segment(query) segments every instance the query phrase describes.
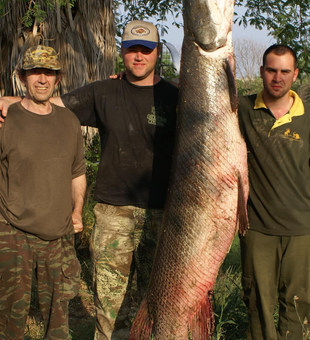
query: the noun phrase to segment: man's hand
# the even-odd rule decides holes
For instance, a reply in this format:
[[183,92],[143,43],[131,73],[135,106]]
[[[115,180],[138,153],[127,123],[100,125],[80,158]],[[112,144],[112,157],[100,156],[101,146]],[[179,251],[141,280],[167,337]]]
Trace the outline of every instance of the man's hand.
[[75,233],[79,233],[83,230],[82,215],[84,200],[85,193],[86,189],[86,176],[84,175],[80,175],[82,176],[77,177],[72,180],[72,200],[73,206],[72,219]]
[[81,213],[73,211],[72,215],[72,219],[73,223],[74,231],[76,233],[82,232],[83,228],[82,216]]
[[8,108],[13,104],[20,101],[21,99],[21,97],[6,96],[0,98],[0,109],[1,113],[0,120],[0,128],[1,128],[5,118],[7,115]]
[[122,71],[115,75],[110,75],[109,78],[112,79],[117,79],[121,80],[123,77],[125,73],[126,75],[126,71],[124,71],[126,70]]

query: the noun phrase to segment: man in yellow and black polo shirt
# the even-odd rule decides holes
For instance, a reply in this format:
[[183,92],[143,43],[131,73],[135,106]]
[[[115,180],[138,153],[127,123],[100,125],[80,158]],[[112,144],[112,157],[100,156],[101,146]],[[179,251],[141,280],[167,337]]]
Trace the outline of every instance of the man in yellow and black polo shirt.
[[[298,74],[296,53],[286,45],[273,45],[266,50],[263,57],[263,65],[260,70],[264,87],[261,93],[240,98],[239,111],[240,128],[247,144],[248,154],[250,193],[248,203],[249,229],[246,235],[240,237],[243,273],[242,283],[243,287],[243,299],[248,309],[249,322],[247,340],[267,340],[302,339],[309,326],[305,321],[310,319],[310,171],[309,163],[310,155],[309,139],[310,135],[310,109],[291,88]],[[279,302],[279,322],[276,330],[273,316],[277,298]]]

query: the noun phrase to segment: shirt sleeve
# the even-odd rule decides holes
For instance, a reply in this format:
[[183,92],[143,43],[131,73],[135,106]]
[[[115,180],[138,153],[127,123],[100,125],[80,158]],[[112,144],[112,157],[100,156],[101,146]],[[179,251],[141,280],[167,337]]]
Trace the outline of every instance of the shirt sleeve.
[[77,117],[82,125],[87,126],[97,127],[97,123],[95,105],[95,89],[99,82],[94,82],[70,92],[61,96],[61,98],[66,108],[70,109]]

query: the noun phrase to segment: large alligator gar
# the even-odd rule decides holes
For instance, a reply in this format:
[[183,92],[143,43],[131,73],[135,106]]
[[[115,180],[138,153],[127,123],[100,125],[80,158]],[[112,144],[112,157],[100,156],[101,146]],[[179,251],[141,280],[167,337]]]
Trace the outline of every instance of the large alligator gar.
[[130,339],[141,340],[187,340],[189,335],[196,340],[210,339],[213,330],[212,289],[219,269],[230,247],[238,227],[244,230],[247,226],[246,202],[248,193],[247,164],[247,151],[239,130],[237,114],[237,101],[232,70],[233,60],[232,36],[231,31],[233,14],[234,0],[184,0],[184,36],[181,65],[179,101],[179,112],[176,144],[170,190],[165,208],[162,226],[148,290],[131,329]]

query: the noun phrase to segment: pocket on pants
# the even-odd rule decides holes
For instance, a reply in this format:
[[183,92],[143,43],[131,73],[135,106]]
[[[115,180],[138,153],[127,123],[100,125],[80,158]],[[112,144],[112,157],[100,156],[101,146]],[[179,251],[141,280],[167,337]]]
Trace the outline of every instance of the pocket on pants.
[[255,300],[256,300],[254,284],[252,277],[243,274],[242,277],[242,288],[241,297],[244,302],[249,309],[253,303],[255,307]]
[[61,300],[63,301],[67,301],[72,299],[79,293],[80,279],[81,267],[79,262],[77,258],[74,258],[69,261],[62,264],[61,269],[62,273],[61,278],[62,281],[61,286]]

